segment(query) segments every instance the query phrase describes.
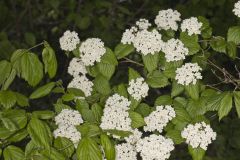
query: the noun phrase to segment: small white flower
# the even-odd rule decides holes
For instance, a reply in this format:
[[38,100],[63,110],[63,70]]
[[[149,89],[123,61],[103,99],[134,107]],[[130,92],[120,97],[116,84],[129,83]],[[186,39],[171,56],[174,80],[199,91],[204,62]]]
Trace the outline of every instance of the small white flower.
[[128,93],[135,99],[138,101],[139,100],[142,98],[145,98],[148,94],[149,87],[147,83],[146,83],[142,77],[136,79],[132,79],[129,83],[129,87],[127,89]]
[[102,39],[96,38],[89,38],[81,44],[79,49],[80,53],[80,57],[82,61],[85,66],[93,66],[95,62],[99,62],[101,61],[101,57],[105,54],[106,50],[104,46],[104,43],[100,40]]
[[133,43],[133,41],[135,37],[138,30],[136,27],[131,27],[130,29],[126,29],[122,36],[121,43],[125,44],[129,44]]
[[239,1],[235,3],[234,6],[233,13],[238,17],[240,17],[240,1]]
[[191,18],[183,20],[182,24],[181,25],[181,29],[184,33],[186,31],[190,36],[194,34],[201,34],[201,30],[200,30],[202,26],[202,23],[198,21],[199,20],[195,17],[191,17]]
[[64,109],[55,117],[55,121],[57,125],[79,125],[84,122],[83,121],[81,114],[78,111],[69,109]]
[[76,49],[78,44],[80,43],[80,40],[77,33],[75,31],[71,32],[68,29],[65,33],[64,31],[64,35],[59,39],[61,49],[67,51],[72,51]]
[[173,39],[168,40],[164,45],[163,49],[162,49],[165,54],[166,61],[169,62],[175,61],[184,60],[186,55],[188,55],[188,50],[180,40],[176,39],[175,39],[171,38]]
[[166,9],[168,10],[160,10],[158,14],[155,19],[155,23],[159,29],[163,29],[166,30],[171,29],[175,31],[177,31],[178,27],[178,26],[177,22],[181,20],[180,16],[182,15],[178,12],[178,11],[170,9]]
[[121,143],[123,144],[119,144],[115,146],[116,150],[116,160],[137,160],[137,153],[135,149],[131,144],[127,143]]
[[82,62],[81,59],[74,57],[76,58],[73,58],[69,64],[68,71],[68,73],[74,77],[76,77],[80,75],[80,74],[84,75],[88,73],[87,72],[86,68]]
[[72,141],[75,147],[76,148],[81,138],[81,133],[77,130],[75,126],[71,125],[61,125],[55,130],[54,130],[53,134],[55,138],[59,137],[63,137],[67,138]]
[[185,63],[182,67],[178,68],[177,67],[176,74],[175,80],[176,79],[178,84],[185,85],[193,84],[195,85],[197,81],[197,80],[202,79],[201,73],[199,72],[203,69],[196,63]]
[[89,80],[88,79],[86,76],[76,76],[78,77],[74,77],[72,81],[69,83],[68,88],[75,88],[79,89],[83,91],[86,97],[90,96],[93,89],[93,82]]
[[156,30],[155,29],[151,31],[146,30],[142,30],[137,32],[135,37],[133,41],[133,44],[137,51],[142,53],[143,55],[152,54],[152,55],[161,51],[163,43],[162,39],[160,38],[162,37],[160,33]]
[[202,123],[197,123],[193,125],[194,124],[190,124],[181,132],[181,136],[186,139],[186,143],[190,145],[194,148],[200,147],[205,150],[207,150],[208,145],[212,143],[212,141],[216,139],[216,132],[213,131],[211,127],[204,122],[200,122]]
[[140,30],[148,29],[151,25],[147,19],[139,19],[136,23],[136,27],[137,25]]
[[132,134],[127,137],[125,137],[126,142],[132,144],[130,145],[134,145],[141,139],[142,133],[143,132],[141,132],[137,129],[135,129],[131,132],[134,134]]
[[[108,98],[106,102],[105,107],[103,111],[104,112],[102,117],[100,127],[103,129],[114,129],[126,131],[131,131],[131,120],[129,116],[128,110],[131,102],[127,99],[124,97],[117,94],[114,94],[114,95]],[[115,136],[115,138],[120,138],[116,136]]]
[[144,126],[144,131],[148,131],[152,132],[156,130],[161,133],[163,129],[167,124],[170,121],[176,116],[176,114],[174,110],[170,105],[165,105],[167,106],[158,106],[156,107],[156,111],[153,111],[149,116],[144,118],[145,122],[146,122],[146,126]]
[[136,147],[137,152],[140,152],[142,159],[147,160],[165,160],[169,158],[170,157],[170,153],[173,149],[174,151],[174,144],[172,140],[168,138],[166,138],[160,135],[157,135],[153,134],[138,141]]

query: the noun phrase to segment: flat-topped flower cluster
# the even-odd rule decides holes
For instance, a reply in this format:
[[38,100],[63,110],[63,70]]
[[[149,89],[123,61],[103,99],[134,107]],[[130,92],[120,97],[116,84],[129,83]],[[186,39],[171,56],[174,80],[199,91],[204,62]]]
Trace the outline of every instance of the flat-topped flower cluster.
[[[137,128],[133,126],[133,121],[131,115],[135,108],[132,108],[133,102],[139,104],[147,99],[148,93],[151,88],[144,76],[139,78],[130,79],[126,88],[126,96],[114,91],[110,93],[104,98],[103,111],[99,127],[116,141],[116,160],[137,160],[138,155],[145,160],[165,160],[169,158],[174,148],[174,141],[166,136],[164,136],[165,127],[173,120],[177,118],[177,112],[172,105],[154,105],[148,115],[144,116],[142,121],[143,125]],[[166,63],[183,62],[189,55],[189,50],[180,39],[172,38],[163,41],[162,30],[170,31],[178,31],[185,32],[187,36],[194,36],[201,34],[202,24],[196,17],[191,17],[187,19],[181,20],[181,15],[177,10],[167,9],[169,10],[160,10],[154,21],[156,26],[155,28],[147,19],[140,19],[130,28],[125,30],[122,36],[121,43],[124,45],[130,45],[135,48],[136,52],[143,57],[150,55],[160,54],[164,54]],[[85,95],[83,98],[91,96],[94,89],[94,84],[88,75],[89,69],[101,61],[101,59],[106,52],[105,44],[98,38],[89,38],[81,43],[76,32],[66,31],[60,39],[61,48],[67,52],[72,51],[79,54],[78,57],[73,58],[69,64],[68,72],[74,79],[68,84],[68,88],[76,88],[82,90]],[[194,148],[201,148],[206,150],[208,145],[212,143],[216,138],[216,134],[209,125],[204,122],[200,122],[195,124],[190,124],[180,131],[181,135],[186,141],[186,143],[190,145]],[[75,126],[83,123],[81,116],[77,111],[69,110],[63,110],[60,114],[55,117],[56,124],[60,127],[54,131],[55,137],[66,137],[73,141],[74,144],[77,144],[81,138],[81,134],[77,130]],[[198,64],[189,62],[182,65],[175,69],[175,76],[170,80],[175,80],[178,84],[187,86],[196,84],[198,80],[202,79],[201,73],[202,69]],[[122,137],[111,132],[113,130],[129,132],[133,133],[126,137]],[[237,10],[238,5],[236,3],[234,13],[238,15]]]

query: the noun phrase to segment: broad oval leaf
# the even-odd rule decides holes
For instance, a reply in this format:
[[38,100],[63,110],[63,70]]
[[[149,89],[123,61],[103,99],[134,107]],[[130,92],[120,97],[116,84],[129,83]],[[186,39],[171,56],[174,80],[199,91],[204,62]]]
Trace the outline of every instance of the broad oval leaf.
[[77,148],[77,156],[78,160],[102,160],[102,156],[101,151],[98,145],[93,139],[89,138],[82,138],[79,143],[78,147]]
[[103,148],[105,155],[105,156],[107,160],[115,160],[115,147],[114,145],[106,134],[102,134],[100,137],[101,141],[101,144]]
[[23,160],[25,158],[24,153],[21,149],[15,146],[11,145],[7,147],[6,147],[3,152],[3,154],[4,160]]
[[30,99],[35,99],[43,97],[49,94],[55,85],[55,82],[51,82],[47,84],[45,84],[45,85],[38,88],[30,95]]

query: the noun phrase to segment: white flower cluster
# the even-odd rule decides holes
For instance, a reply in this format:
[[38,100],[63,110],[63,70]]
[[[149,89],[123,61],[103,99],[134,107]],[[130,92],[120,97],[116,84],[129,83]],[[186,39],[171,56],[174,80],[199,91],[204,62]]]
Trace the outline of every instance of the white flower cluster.
[[115,146],[116,150],[116,160],[137,160],[137,153],[135,149],[135,147],[128,143],[121,143],[123,144],[119,144]]
[[174,151],[174,144],[172,140],[164,137],[160,135],[157,135],[153,134],[138,141],[136,147],[137,152],[140,152],[142,159],[147,160],[165,160],[169,158],[170,157],[170,153],[173,149]]
[[160,33],[156,30],[155,29],[151,31],[146,30],[142,30],[137,32],[135,37],[133,41],[133,44],[137,51],[142,53],[144,55],[150,54],[154,54],[161,51],[163,43],[162,39],[160,38],[162,37]]
[[151,25],[151,23],[148,23],[150,22],[146,19],[139,19],[136,23],[136,27],[137,25],[140,30],[148,29]]
[[88,73],[87,72],[86,68],[81,60],[81,59],[74,57],[76,58],[73,58],[69,64],[68,71],[68,73],[74,77],[76,77],[80,75],[80,74],[84,75]]
[[177,31],[178,27],[178,26],[177,22],[181,20],[180,16],[182,15],[178,12],[178,11],[170,9],[166,9],[168,10],[160,10],[158,14],[155,19],[155,23],[159,29],[163,29],[166,30],[171,29],[175,31]]
[[72,81],[68,84],[68,88],[75,88],[79,89],[83,91],[86,97],[90,96],[93,89],[93,82],[89,80],[88,79],[85,75],[81,76],[74,77]]
[[84,122],[83,121],[81,114],[78,111],[69,109],[64,109],[55,117],[55,121],[57,125],[74,125],[72,126],[78,125]]
[[[107,99],[105,106],[103,115],[101,119],[101,122],[100,127],[103,129],[114,129],[126,131],[131,131],[131,120],[129,117],[129,115],[128,110],[131,102],[126,98],[117,94],[115,94],[113,95]],[[115,137],[118,138],[120,137]]]
[[202,79],[201,73],[199,72],[203,69],[196,63],[186,63],[182,66],[183,67],[177,68],[176,72],[176,76],[175,79],[176,79],[178,84],[184,85],[188,85],[192,83],[192,84],[196,84],[196,83],[198,79]]
[[151,26],[151,25],[148,20],[144,19],[140,19],[140,20],[136,22],[136,26],[131,27],[130,29],[126,29],[122,36],[121,43],[126,44],[133,44],[137,51],[142,53],[144,55],[150,54],[154,54],[161,51],[163,43],[164,43],[161,38],[162,38],[161,34],[155,29],[154,29],[151,31],[146,30]]
[[181,136],[186,139],[186,143],[190,145],[194,148],[200,147],[205,150],[207,150],[208,145],[211,144],[212,141],[216,139],[216,134],[209,125],[208,125],[204,122],[200,122],[202,123],[196,123],[195,125],[191,124],[190,124],[181,132]]
[[149,116],[144,118],[145,122],[146,122],[146,126],[144,126],[144,131],[148,131],[152,132],[156,130],[160,132],[161,133],[163,129],[167,124],[170,121],[176,116],[176,114],[174,110],[170,105],[165,105],[167,106],[158,106],[156,107],[156,111],[153,111]]
[[186,55],[188,55],[189,51],[188,50],[180,40],[172,38],[173,39],[168,40],[164,45],[163,49],[162,50],[165,54],[166,61],[169,62],[173,61],[184,60]]
[[85,66],[93,66],[95,62],[99,62],[101,61],[101,57],[105,54],[106,50],[104,46],[104,44],[101,39],[97,38],[88,38],[86,41],[82,42],[82,43],[79,48],[80,53],[80,57],[82,61]]
[[81,136],[80,132],[78,132],[75,126],[80,124],[83,123],[82,117],[79,112],[74,110],[68,109],[64,109],[55,117],[55,121],[58,126],[58,127],[53,133],[54,137],[65,137],[71,140],[75,146],[76,147],[77,147],[79,140],[80,142]]
[[234,6],[233,13],[238,17],[240,17],[240,1],[239,1],[235,3]]
[[130,132],[134,133],[130,135],[131,136],[125,137],[126,142],[132,144],[130,145],[134,145],[141,139],[142,135],[142,131],[141,133],[138,129],[135,129]]
[[55,138],[58,137],[63,137],[67,138],[72,141],[75,147],[77,147],[78,144],[81,138],[81,133],[77,130],[75,126],[69,125],[61,125],[55,130],[54,130],[53,134]]
[[145,98],[148,94],[149,87],[147,83],[144,80],[144,78],[140,77],[141,78],[133,79],[129,82],[129,87],[127,89],[128,93],[136,100],[139,101],[137,100],[141,100],[141,98]]
[[59,40],[61,49],[67,51],[72,51],[76,49],[78,44],[80,43],[80,40],[78,36],[78,35],[79,34],[74,31],[70,32],[72,31],[66,30],[68,31],[65,31],[63,35]]
[[136,34],[138,30],[138,28],[133,26],[134,27],[129,28],[131,29],[126,29],[122,36],[121,43],[126,44],[132,44],[134,40]]
[[183,20],[182,24],[181,25],[181,29],[184,33],[186,30],[189,36],[190,34],[190,36],[194,34],[201,34],[201,30],[200,30],[202,26],[202,23],[198,21],[199,20],[195,17],[191,17],[191,18]]

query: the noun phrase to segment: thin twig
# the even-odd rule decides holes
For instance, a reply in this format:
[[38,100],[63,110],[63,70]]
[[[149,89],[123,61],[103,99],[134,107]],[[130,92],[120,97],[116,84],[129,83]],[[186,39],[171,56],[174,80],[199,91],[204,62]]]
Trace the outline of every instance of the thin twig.
[[40,42],[42,43],[37,44],[34,46],[26,50],[29,51],[35,48],[44,44],[44,42]]
[[124,57],[123,59],[127,60],[126,61],[122,61],[122,63],[127,62],[133,63],[138,65],[141,66],[145,66],[143,64],[139,63],[128,58]]

